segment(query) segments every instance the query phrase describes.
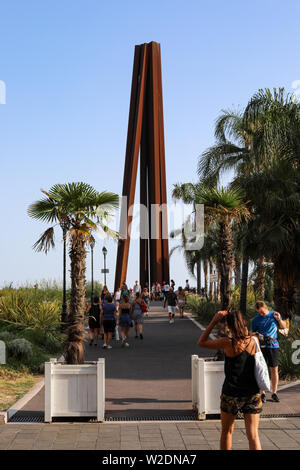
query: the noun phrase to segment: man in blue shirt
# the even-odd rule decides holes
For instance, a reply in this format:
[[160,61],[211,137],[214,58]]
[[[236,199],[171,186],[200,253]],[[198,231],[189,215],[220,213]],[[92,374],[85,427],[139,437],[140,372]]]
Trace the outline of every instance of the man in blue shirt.
[[[279,379],[278,374],[279,344],[277,338],[277,334],[278,328],[283,330],[286,326],[279,313],[277,312],[270,311],[263,301],[257,301],[256,304],[257,315],[253,318],[251,329],[253,333],[257,332],[263,336],[264,340],[261,345],[261,349],[267,364],[270,368],[271,373],[272,393],[272,400],[276,402],[280,401],[277,394],[278,381]],[[262,401],[266,402],[266,396],[264,391],[262,391]]]

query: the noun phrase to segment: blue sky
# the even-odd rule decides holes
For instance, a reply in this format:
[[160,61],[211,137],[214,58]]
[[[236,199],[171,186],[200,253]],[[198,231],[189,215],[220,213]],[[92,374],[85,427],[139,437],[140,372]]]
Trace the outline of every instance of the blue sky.
[[[134,45],[152,41],[161,43],[164,103],[165,139],[168,194],[169,200],[173,184],[177,182],[196,181],[197,156],[214,142],[214,121],[222,109],[243,107],[258,88],[283,86],[291,92],[293,81],[300,79],[300,67],[298,57],[300,4],[297,0],[207,1],[152,0],[148,1],[59,0],[28,1],[2,0],[0,10],[0,79],[6,83],[6,105],[0,104],[1,207],[2,211],[0,285],[13,280],[15,284],[42,279],[61,279],[61,238],[57,232],[57,249],[47,255],[34,253],[31,247],[45,227],[26,216],[27,206],[40,197],[40,190],[59,182],[86,181],[98,189],[121,193],[127,129]],[[181,285],[188,275],[181,254],[176,254],[171,260],[171,276]],[[138,244],[132,243],[127,281],[132,284],[137,276]],[[113,243],[108,242],[109,287],[113,285],[116,249]],[[96,250],[96,279],[100,278],[102,243]]]

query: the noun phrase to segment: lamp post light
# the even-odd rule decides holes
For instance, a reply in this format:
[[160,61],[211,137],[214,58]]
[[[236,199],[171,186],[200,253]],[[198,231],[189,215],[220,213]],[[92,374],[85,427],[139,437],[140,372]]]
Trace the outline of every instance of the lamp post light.
[[94,285],[93,268],[93,252],[95,244],[95,239],[92,237],[90,241],[91,255],[91,304],[93,303],[94,293]]
[[104,283],[105,287],[107,285],[106,282],[106,260],[107,250],[105,246],[104,246],[102,250],[102,251],[104,258]]

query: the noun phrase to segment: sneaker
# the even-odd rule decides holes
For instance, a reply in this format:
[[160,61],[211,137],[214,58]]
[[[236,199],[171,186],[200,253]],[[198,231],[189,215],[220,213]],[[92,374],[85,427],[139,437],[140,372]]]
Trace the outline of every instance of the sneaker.
[[107,345],[107,349],[112,349],[112,346],[111,345]]
[[140,339],[143,339],[143,334],[140,334]]
[[125,343],[125,347],[129,347],[130,346],[129,343]]
[[103,349],[107,348],[107,345],[105,344],[104,343],[102,347]]
[[266,395],[264,392],[262,395],[261,393],[261,398],[263,403],[267,402],[266,401]]
[[174,319],[171,319],[169,323],[172,324],[174,323]]
[[278,393],[273,393],[271,397],[274,402],[280,402],[280,400],[277,394]]

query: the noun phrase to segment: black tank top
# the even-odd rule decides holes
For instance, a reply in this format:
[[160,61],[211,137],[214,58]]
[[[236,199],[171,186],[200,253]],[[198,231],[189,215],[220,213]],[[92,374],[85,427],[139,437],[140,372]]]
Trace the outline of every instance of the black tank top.
[[251,355],[246,349],[249,345],[251,341],[251,337],[250,340],[244,351],[236,356],[232,357],[225,356],[225,380],[222,389],[222,393],[234,397],[247,397],[259,393],[259,388],[256,381],[254,373],[255,362],[254,355]]
[[130,309],[128,308],[122,308],[121,311],[121,316],[124,315],[128,315],[130,313]]
[[89,316],[91,316],[95,317],[96,321],[99,321],[100,317],[100,308],[99,304],[93,304],[92,303],[91,308],[89,312]]

